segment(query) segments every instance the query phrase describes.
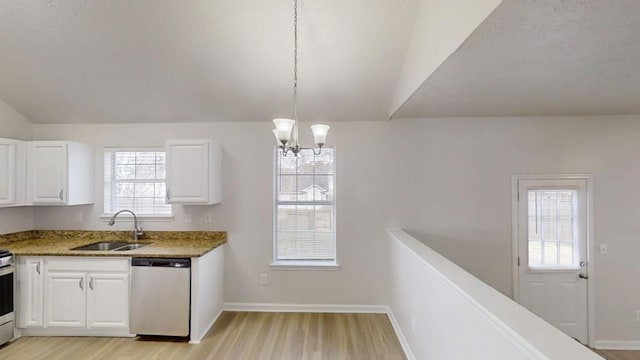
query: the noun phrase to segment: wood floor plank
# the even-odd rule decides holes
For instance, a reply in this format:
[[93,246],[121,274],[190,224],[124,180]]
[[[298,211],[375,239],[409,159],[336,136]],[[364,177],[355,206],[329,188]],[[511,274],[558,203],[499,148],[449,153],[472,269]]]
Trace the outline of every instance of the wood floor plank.
[[593,350],[598,354],[608,360],[640,360],[640,351],[636,350]]
[[[45,337],[24,337],[0,348],[0,359],[41,360],[135,360],[255,360],[299,360],[382,359],[387,360],[406,359],[388,318],[383,314],[278,313],[224,312],[200,344],[192,345],[183,340],[156,338]],[[640,360],[635,358],[621,358],[613,360]]]

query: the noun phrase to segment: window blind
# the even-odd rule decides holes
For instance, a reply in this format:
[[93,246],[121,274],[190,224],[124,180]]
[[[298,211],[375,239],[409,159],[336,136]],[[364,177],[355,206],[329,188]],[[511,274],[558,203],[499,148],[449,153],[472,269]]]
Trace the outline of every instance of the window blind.
[[336,256],[335,229],[335,164],[334,160],[335,148],[323,148],[321,155],[314,155],[310,149],[305,149],[300,152],[297,157],[290,154],[283,156],[280,149],[276,149],[275,214],[275,260],[335,260]]
[[166,155],[164,151],[154,150],[131,150],[105,149],[104,156],[104,214],[112,214],[120,210],[129,209],[140,215],[172,215],[172,206],[166,203]]
[[551,190],[545,189],[543,190],[528,190],[528,236],[529,266],[538,268],[543,267],[575,267],[578,251],[577,210],[577,190]]

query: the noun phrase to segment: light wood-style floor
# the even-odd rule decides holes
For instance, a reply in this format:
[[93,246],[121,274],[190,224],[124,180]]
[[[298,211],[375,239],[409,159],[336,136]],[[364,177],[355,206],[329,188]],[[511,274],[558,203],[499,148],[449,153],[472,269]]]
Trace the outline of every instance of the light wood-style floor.
[[608,360],[640,360],[640,351],[635,350],[631,351],[627,350],[593,350],[598,354]]
[[313,360],[328,359],[378,359],[385,360],[406,359],[387,316],[383,314],[276,313],[224,312],[200,345],[190,345],[183,341],[170,341],[155,339],[72,337],[24,337],[0,348],[0,359],[36,360],[40,359],[53,360],[104,360],[109,359],[120,360],[169,359],[184,360],[227,359],[231,360],[274,359],[309,359]]

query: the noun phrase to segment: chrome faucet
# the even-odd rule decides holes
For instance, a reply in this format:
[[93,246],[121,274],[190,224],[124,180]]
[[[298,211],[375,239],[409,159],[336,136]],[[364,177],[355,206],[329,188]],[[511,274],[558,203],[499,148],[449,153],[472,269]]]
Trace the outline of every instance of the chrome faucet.
[[137,217],[135,213],[133,211],[124,209],[126,210],[121,210],[117,212],[112,216],[108,222],[108,226],[113,226],[115,224],[115,220],[118,215],[123,212],[127,212],[131,214],[133,216],[134,222],[134,228],[132,232],[132,236],[133,240],[137,242],[139,237],[143,235],[144,234],[141,228],[138,227]]

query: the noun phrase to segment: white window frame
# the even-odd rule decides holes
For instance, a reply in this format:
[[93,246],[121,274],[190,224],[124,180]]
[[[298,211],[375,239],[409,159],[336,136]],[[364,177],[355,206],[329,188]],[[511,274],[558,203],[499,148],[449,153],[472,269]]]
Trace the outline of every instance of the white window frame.
[[[103,148],[102,161],[104,162],[105,154],[111,152],[166,152],[166,148],[162,147],[111,147],[107,146]],[[174,208],[172,203],[171,206],[171,214],[136,214],[138,220],[155,221],[174,221]],[[98,217],[104,222],[107,222],[112,217],[114,213],[109,213],[105,212],[105,205],[103,202],[102,206],[103,214]],[[118,216],[118,221],[129,221],[133,222],[133,216],[128,213],[123,213]],[[104,173],[103,176],[103,185],[100,189],[103,191],[102,200],[104,203]],[[104,171],[105,164],[103,163],[102,170]],[[165,178],[165,185],[166,183],[166,176]]]
[[[335,147],[329,147],[334,150],[333,167],[334,165],[333,173],[334,189],[332,201],[278,201],[278,172],[279,148],[274,146],[273,167],[273,218],[272,257],[273,261],[270,265],[271,269],[276,270],[338,270],[340,267],[338,261],[337,232],[337,224],[336,222],[337,214],[336,164]],[[333,242],[334,240],[335,255],[333,260],[302,259],[300,260],[277,260],[277,241],[278,205],[326,205],[333,206],[332,216],[332,220],[334,227]],[[294,156],[291,152],[286,156]]]

